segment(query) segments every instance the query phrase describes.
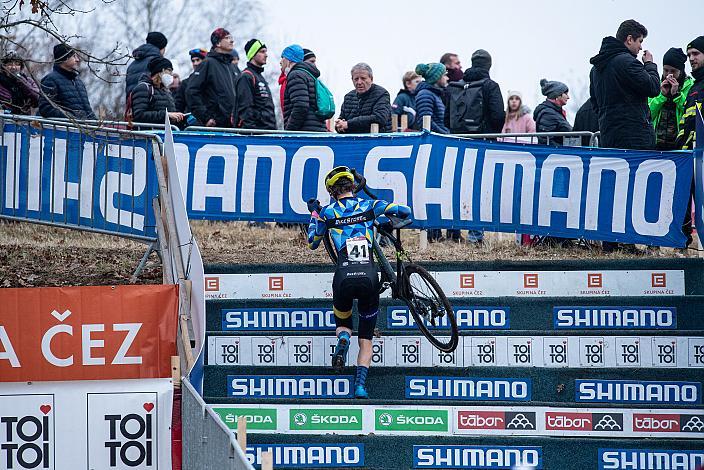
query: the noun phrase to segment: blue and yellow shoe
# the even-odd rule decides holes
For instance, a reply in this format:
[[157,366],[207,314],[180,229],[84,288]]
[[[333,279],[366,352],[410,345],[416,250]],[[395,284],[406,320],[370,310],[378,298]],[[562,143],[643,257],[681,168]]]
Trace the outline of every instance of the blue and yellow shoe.
[[357,385],[355,391],[355,398],[358,399],[367,399],[369,398],[365,386],[361,385]]
[[332,357],[332,365],[333,369],[337,372],[341,372],[344,367],[346,363],[347,355],[349,349],[350,339],[349,335],[340,335],[337,345]]

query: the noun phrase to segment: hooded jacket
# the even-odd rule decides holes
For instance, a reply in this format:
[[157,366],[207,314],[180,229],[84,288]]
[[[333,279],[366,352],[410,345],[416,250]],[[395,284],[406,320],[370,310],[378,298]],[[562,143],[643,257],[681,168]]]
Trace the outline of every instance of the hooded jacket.
[[[533,116],[535,123],[536,132],[568,132],[572,131],[572,127],[565,117],[563,109],[551,101],[546,100],[538,105],[535,110]],[[563,137],[554,137],[549,139],[550,144],[562,145],[563,141]],[[541,144],[547,144],[549,140],[545,137],[539,137],[537,141]]]
[[[504,124],[506,115],[504,108],[504,103],[499,84],[491,79],[489,74],[489,70],[478,67],[471,67],[466,69],[463,75],[463,82],[468,83],[475,82],[481,80],[485,80],[482,86],[484,109],[483,115],[484,117],[484,133],[500,133]],[[449,125],[449,113],[446,113],[446,124]]]
[[126,96],[129,96],[130,93],[141,80],[143,74],[149,74],[148,65],[151,59],[161,56],[160,50],[155,46],[149,43],[145,43],[134,50],[132,54],[133,62],[128,66],[126,76]]
[[371,124],[375,123],[379,124],[380,132],[390,132],[390,119],[391,111],[390,96],[387,90],[380,86],[373,83],[370,88],[364,93],[360,94],[355,90],[348,92],[344,98],[339,118],[347,121],[348,127],[346,133],[370,133]]
[[641,63],[626,47],[622,42],[613,37],[607,37],[603,39],[600,52],[589,61],[593,66],[590,75],[590,94],[593,106],[599,117],[599,126],[601,133],[601,147],[632,149],[652,149],[655,145],[654,129],[651,123],[647,97],[656,97],[660,92],[660,77],[655,63],[651,62]]
[[447,134],[451,133],[444,123],[445,107],[442,100],[443,90],[437,86],[431,85],[425,81],[421,81],[416,88],[416,121],[414,127],[421,129],[423,122],[423,117],[427,115],[431,116],[431,131],[436,133]]
[[694,83],[689,89],[684,106],[684,113],[680,119],[679,128],[679,132],[677,138],[677,147],[683,149],[693,149],[695,141],[696,129],[696,108],[698,103],[704,103],[704,66],[698,69],[693,71]]
[[49,118],[64,118],[68,117],[64,111],[67,111],[74,119],[88,119],[93,120],[97,119],[91,107],[86,90],[85,86],[82,81],[78,78],[79,72],[65,70],[57,63],[51,72],[41,80],[42,91],[62,109],[54,107],[44,95],[40,96],[39,103],[39,113],[42,117]]
[[236,127],[251,129],[261,129],[276,130],[276,122],[275,109],[271,92],[268,84],[262,75],[264,68],[250,62],[240,75],[237,81],[237,112]]
[[286,130],[326,132],[325,120],[316,116],[317,102],[315,79],[321,74],[314,64],[299,62],[294,65],[287,76],[283,107],[285,127]]
[[[513,119],[507,114],[506,120],[500,133],[532,133],[536,132],[536,126],[529,107],[525,105],[522,105]],[[497,139],[506,142],[531,142],[531,138],[509,137]]]
[[193,114],[204,126],[210,119],[214,119],[217,127],[233,127],[232,119],[234,114],[237,72],[235,66],[231,63],[232,57],[229,53],[222,53],[211,50],[203,61],[188,79],[188,87],[186,91],[187,100]]

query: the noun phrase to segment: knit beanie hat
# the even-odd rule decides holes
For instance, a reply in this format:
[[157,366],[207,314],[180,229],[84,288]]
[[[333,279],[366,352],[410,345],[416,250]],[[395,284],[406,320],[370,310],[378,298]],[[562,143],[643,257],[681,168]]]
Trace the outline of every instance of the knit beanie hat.
[[549,81],[546,79],[540,79],[541,93],[549,99],[554,99],[565,93],[569,91],[568,87],[564,83],[557,81]]
[[423,77],[425,81],[431,84],[435,84],[447,71],[445,65],[438,63],[430,63],[428,64],[418,64],[415,69],[415,72]]
[[167,59],[163,57],[156,57],[152,59],[148,64],[148,68],[150,75],[154,75],[166,69],[170,69],[173,70],[173,66],[171,62]]
[[304,61],[304,53],[303,49],[300,45],[294,44],[285,48],[282,53],[282,57],[290,61],[296,63]]
[[168,42],[166,36],[160,32],[148,32],[146,39],[146,43],[153,45],[159,49],[164,49]]
[[700,36],[690,42],[687,46],[687,49],[693,48],[698,50],[703,53],[704,53],[704,36]]
[[507,94],[509,99],[514,96],[519,98],[522,102],[522,94],[520,91],[514,90],[508,90],[508,92]]
[[491,56],[487,51],[482,49],[479,49],[472,54],[471,59],[472,67],[475,67],[481,69],[489,70],[492,65],[492,60]]
[[2,59],[2,64],[5,64],[11,62],[17,62],[21,64],[21,66],[24,66],[24,59],[20,56],[18,52],[13,50],[9,50],[11,51],[7,51],[5,55]]
[[267,46],[258,39],[251,39],[245,44],[244,48],[247,59],[249,61],[262,49],[267,49]]
[[238,53],[234,48],[230,53],[233,59],[238,59],[240,58]]
[[303,49],[304,54],[303,59],[304,61],[308,60],[312,58],[316,58],[316,57],[315,53],[312,50],[304,48]]
[[217,28],[211,33],[211,37],[210,37],[213,47],[217,46],[221,40],[225,38],[226,36],[231,35],[229,31],[223,28]]
[[207,51],[203,49],[199,48],[189,50],[189,54],[191,58],[196,58],[205,59],[207,55]]
[[665,54],[663,58],[663,64],[671,66],[678,69],[684,74],[685,68],[685,64],[687,60],[687,55],[683,52],[681,48],[676,48],[672,47]]
[[74,54],[75,54],[75,50],[66,44],[60,43],[53,47],[53,52],[54,62],[58,64],[64,62]]

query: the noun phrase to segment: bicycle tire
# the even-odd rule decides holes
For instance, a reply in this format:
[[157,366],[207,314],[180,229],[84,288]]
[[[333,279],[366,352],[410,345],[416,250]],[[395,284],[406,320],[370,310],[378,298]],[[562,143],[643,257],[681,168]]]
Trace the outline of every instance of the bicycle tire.
[[[414,264],[409,264],[404,267],[402,296],[408,306],[418,328],[425,337],[438,349],[446,353],[454,352],[458,344],[458,329],[455,314],[449,301],[435,279],[421,266]],[[424,321],[429,308],[434,311],[442,309],[446,318],[446,326],[442,328],[429,328]],[[415,286],[411,277],[415,274],[426,284],[422,292],[420,286]],[[449,328],[449,341],[443,341],[439,337],[447,336]]]

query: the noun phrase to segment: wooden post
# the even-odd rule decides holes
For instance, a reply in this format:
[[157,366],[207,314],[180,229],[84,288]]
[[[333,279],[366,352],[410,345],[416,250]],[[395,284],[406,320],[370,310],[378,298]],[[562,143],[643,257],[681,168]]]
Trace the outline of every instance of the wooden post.
[[172,379],[174,384],[174,388],[181,388],[180,357],[178,356],[172,356],[171,361]]
[[[423,251],[427,250],[428,242],[427,231],[421,229],[420,233],[419,244],[419,251]],[[431,119],[432,119],[430,115],[424,115],[423,118],[422,125],[424,130],[431,130]]]
[[408,122],[408,115],[404,113],[404,114],[401,115],[400,122],[401,129],[400,130],[401,132],[405,132],[409,127]]
[[378,123],[372,123],[370,128],[370,132],[373,134],[379,133],[380,127]]
[[190,308],[192,284],[191,280],[183,279],[179,281],[179,322],[180,336],[185,355],[187,369],[190,370],[195,362],[190,340],[190,334],[188,324],[188,320],[190,316]]
[[246,418],[243,416],[239,416],[237,424],[237,440],[240,447],[242,451],[246,453],[247,442],[246,429],[247,427],[246,422]]
[[398,124],[399,122],[399,116],[396,114],[392,114],[391,117],[391,122],[392,132],[399,132]]
[[160,204],[158,197],[153,200],[153,209],[157,226],[157,234],[159,242],[159,248],[161,252],[162,266],[163,273],[162,274],[164,284],[174,284],[175,282],[173,278],[172,261],[168,241],[169,238],[166,232],[162,217],[163,209]]
[[261,465],[261,470],[273,470],[273,455],[271,451],[267,452],[263,452],[261,455],[262,462]]

